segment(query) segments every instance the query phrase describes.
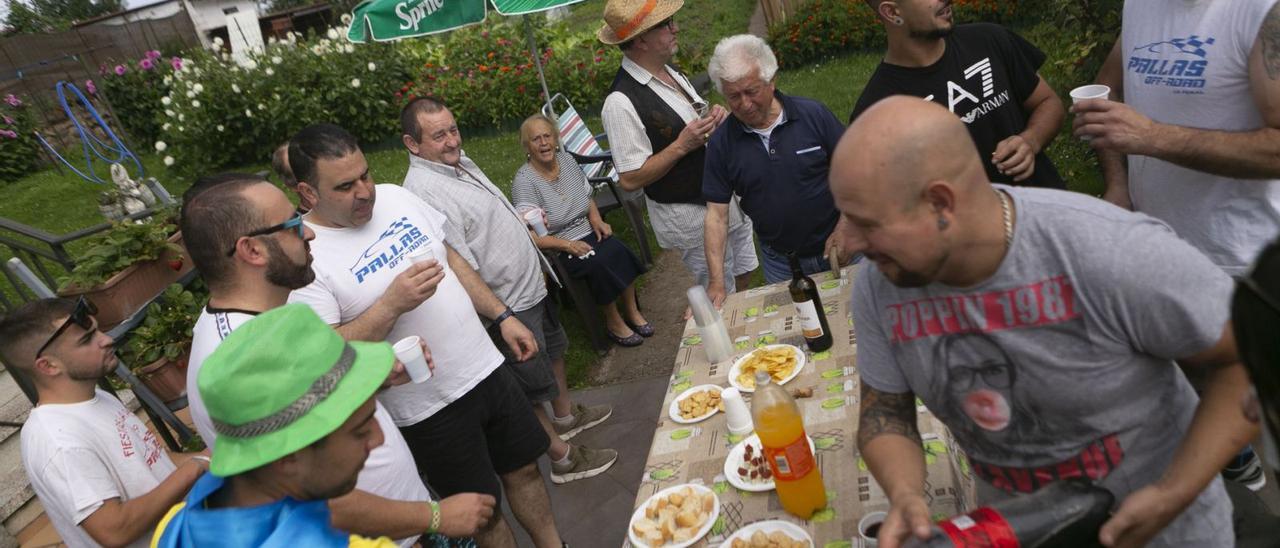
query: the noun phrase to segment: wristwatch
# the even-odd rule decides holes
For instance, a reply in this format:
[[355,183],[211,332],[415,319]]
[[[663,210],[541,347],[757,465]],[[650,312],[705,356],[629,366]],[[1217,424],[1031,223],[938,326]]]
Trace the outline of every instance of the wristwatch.
[[506,319],[515,315],[514,311],[510,307],[506,307],[504,311],[493,319],[492,322],[493,325],[498,325]]

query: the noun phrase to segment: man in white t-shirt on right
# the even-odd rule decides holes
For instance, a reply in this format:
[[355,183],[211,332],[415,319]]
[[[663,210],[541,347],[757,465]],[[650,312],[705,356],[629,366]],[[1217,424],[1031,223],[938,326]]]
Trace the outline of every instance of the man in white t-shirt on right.
[[[349,340],[396,342],[408,336],[419,336],[430,348],[437,367],[432,377],[423,382],[395,386],[379,394],[432,488],[443,497],[469,491],[508,497],[512,512],[539,548],[561,547],[547,489],[535,462],[551,445],[521,388],[479,320],[480,313],[490,320],[520,362],[538,352],[535,337],[448,242],[461,237],[444,215],[398,185],[375,185],[360,147],[353,135],[333,124],[317,124],[300,130],[292,139],[288,157],[300,191],[315,205],[304,219],[317,236],[311,243],[315,281],[291,294],[289,301],[306,303]],[[515,546],[514,534],[497,512],[475,536],[480,546]],[[408,256],[417,251],[428,250],[433,258],[415,263]]]
[[[1242,276],[1265,244],[1280,234],[1280,45],[1280,5],[1274,0],[1225,0],[1171,3],[1164,0],[1127,0],[1124,6],[1122,33],[1096,80],[1111,87],[1113,101],[1085,101],[1073,107],[1075,135],[1092,135],[1091,145],[1098,150],[1107,186],[1105,199],[1161,219],[1231,276]],[[1224,473],[1256,490],[1266,483],[1253,450],[1246,450]]]
[[[215,445],[217,434],[195,383],[205,360],[231,332],[260,313],[286,304],[290,291],[304,286],[314,280],[308,242],[313,236],[282,191],[257,176],[231,173],[201,178],[184,196],[181,227],[190,253],[210,290],[210,300],[196,323],[188,373],[188,398],[196,428],[211,449]],[[355,491],[329,501],[335,527],[358,534],[396,538],[402,547],[412,547],[422,533],[438,533],[451,537],[470,537],[493,513],[494,499],[486,495],[465,492],[434,503],[419,475],[412,455],[385,408],[377,404],[374,416],[384,432],[384,443],[372,451],[358,477]]]

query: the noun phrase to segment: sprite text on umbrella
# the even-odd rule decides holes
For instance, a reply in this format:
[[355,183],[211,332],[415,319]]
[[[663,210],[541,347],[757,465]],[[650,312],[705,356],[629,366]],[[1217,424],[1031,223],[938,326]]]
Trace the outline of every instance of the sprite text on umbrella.
[[398,3],[395,9],[397,15],[403,22],[400,26],[401,31],[411,29],[417,30],[421,21],[425,18],[442,8],[445,0],[424,0],[416,6],[412,8],[407,7],[411,2],[407,1]]

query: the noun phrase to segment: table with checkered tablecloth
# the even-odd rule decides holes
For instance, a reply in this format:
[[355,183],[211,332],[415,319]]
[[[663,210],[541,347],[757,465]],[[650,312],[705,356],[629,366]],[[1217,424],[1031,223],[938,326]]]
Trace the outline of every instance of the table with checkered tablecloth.
[[[716,546],[740,528],[757,521],[780,519],[798,524],[809,532],[818,547],[860,546],[856,525],[865,513],[888,509],[888,500],[857,453],[856,438],[859,383],[856,364],[856,340],[849,307],[854,267],[847,267],[839,279],[829,272],[811,276],[818,285],[835,344],[827,351],[815,353],[806,349],[785,282],[729,295],[721,311],[729,334],[734,343],[734,356],[724,362],[709,364],[694,322],[687,322],[654,436],[635,503],[636,508],[657,491],[677,484],[696,483],[713,488],[720,500],[720,517],[702,543]],[[708,383],[729,388],[728,372],[733,362],[760,344],[789,343],[807,351],[805,368],[784,387],[789,391],[800,388],[812,388],[813,396],[796,400],[803,413],[806,433],[815,441],[817,463],[823,476],[829,505],[806,522],[784,512],[774,492],[742,492],[728,483],[723,474],[724,461],[733,445],[742,438],[728,434],[723,412],[696,424],[679,424],[667,416],[671,401],[687,388]],[[968,464],[948,430],[921,405],[918,416],[927,463],[926,496],[934,515],[940,518],[973,508],[973,481]]]

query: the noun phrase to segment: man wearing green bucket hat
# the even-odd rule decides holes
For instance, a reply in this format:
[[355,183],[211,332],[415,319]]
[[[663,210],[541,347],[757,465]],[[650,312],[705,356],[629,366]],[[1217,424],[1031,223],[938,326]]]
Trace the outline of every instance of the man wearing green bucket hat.
[[197,384],[218,435],[209,473],[196,482],[184,502],[175,506],[159,525],[152,545],[169,548],[200,546],[395,546],[389,539],[368,540],[333,529],[325,500],[350,493],[370,452],[383,443],[383,434],[374,417],[374,393],[383,385],[396,359],[388,343],[347,342],[305,305],[287,305],[261,314],[232,332],[204,362]]

